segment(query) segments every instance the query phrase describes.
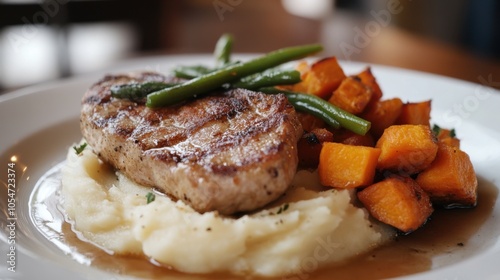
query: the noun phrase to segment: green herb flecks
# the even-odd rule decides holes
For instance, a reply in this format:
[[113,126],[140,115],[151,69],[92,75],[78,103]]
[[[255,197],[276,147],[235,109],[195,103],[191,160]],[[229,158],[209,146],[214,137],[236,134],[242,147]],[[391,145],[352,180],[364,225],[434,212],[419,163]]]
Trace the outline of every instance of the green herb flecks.
[[449,133],[449,136],[452,138],[456,138],[456,133],[455,129],[451,129]]
[[82,153],[86,147],[87,145],[87,143],[84,143],[78,146],[73,146],[73,150],[74,149],[76,154],[78,155]]
[[433,134],[437,137],[439,134],[441,130],[441,129],[438,125],[434,124],[432,128],[432,130]]
[[[435,124],[434,124],[432,128],[432,131],[435,136],[438,137],[442,130],[442,128]],[[449,132],[449,137],[452,138],[456,138],[456,133],[455,129],[451,129]]]
[[154,201],[155,199],[155,194],[151,193],[153,192],[149,192],[146,194],[147,204],[148,204]]
[[289,203],[285,204],[279,208],[277,214],[280,214],[285,211],[289,208],[289,204],[287,204]]

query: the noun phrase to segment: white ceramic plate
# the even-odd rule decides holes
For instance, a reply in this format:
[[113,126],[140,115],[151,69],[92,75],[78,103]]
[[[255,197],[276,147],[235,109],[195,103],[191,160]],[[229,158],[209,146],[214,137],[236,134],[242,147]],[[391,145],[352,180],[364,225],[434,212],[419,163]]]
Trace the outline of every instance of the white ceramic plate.
[[[1,188],[0,221],[2,227],[0,233],[1,245],[0,279],[78,279],[119,278],[79,263],[66,255],[40,234],[33,224],[29,206],[30,196],[35,185],[42,175],[64,159],[68,147],[81,138],[78,121],[81,97],[85,90],[106,72],[114,73],[132,70],[152,70],[167,73],[174,65],[203,63],[211,65],[212,57],[204,55],[153,57],[125,62],[115,67],[99,73],[31,87],[0,96],[0,166],[2,182],[7,182],[8,164],[13,156],[17,156],[16,197],[15,211],[17,216],[15,232],[16,262],[16,272],[7,271],[10,246],[8,243],[11,232],[6,226],[9,222],[6,184]],[[401,69],[372,65],[372,69],[384,92],[384,98],[399,97],[406,101],[420,101],[432,99],[432,122],[444,127],[454,127],[462,141],[462,147],[471,157],[480,181],[500,188],[500,92],[479,83],[494,82],[491,76],[478,77],[478,84],[474,84],[439,76]],[[458,253],[436,257],[430,271],[403,277],[405,279],[500,279],[500,267],[498,263],[500,256],[500,204],[496,203],[493,207],[491,215],[469,241],[469,245]],[[345,73],[353,74],[363,69],[367,65],[362,63],[342,62]]]

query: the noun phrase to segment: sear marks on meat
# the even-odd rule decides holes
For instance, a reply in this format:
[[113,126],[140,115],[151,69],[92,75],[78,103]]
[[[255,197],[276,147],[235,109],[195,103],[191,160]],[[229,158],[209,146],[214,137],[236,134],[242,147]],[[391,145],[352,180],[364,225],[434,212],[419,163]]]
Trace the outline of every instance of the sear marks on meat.
[[172,82],[172,79],[155,73],[142,72],[127,75],[107,76],[90,88],[82,99],[81,128],[84,137],[98,155],[138,184],[157,188],[175,199],[183,200],[199,212],[216,211],[222,214],[230,214],[257,209],[276,199],[286,191],[296,171],[298,161],[296,145],[303,131],[294,110],[284,95],[271,95],[239,89],[214,93],[202,98],[188,101],[182,104],[158,109],[147,108],[143,102],[115,98],[110,95],[110,86],[133,82],[156,81]]

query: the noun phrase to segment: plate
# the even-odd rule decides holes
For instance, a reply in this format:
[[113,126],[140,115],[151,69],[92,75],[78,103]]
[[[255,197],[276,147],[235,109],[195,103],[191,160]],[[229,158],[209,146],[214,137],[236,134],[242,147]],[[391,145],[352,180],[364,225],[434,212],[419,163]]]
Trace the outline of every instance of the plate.
[[[93,279],[107,278],[120,279],[120,277],[79,263],[60,250],[37,230],[32,220],[29,202],[36,183],[46,172],[64,160],[67,149],[80,139],[79,122],[80,99],[87,88],[105,74],[139,70],[148,70],[168,73],[173,66],[181,64],[212,64],[212,58],[208,55],[188,55],[152,57],[126,61],[105,70],[87,75],[30,87],[0,96],[0,166],[2,178],[0,222],[2,226],[0,233],[2,258],[8,260],[0,262],[0,279],[38,279],[42,278]],[[500,92],[487,86],[493,83],[492,74],[478,77],[478,84],[425,73],[377,65],[370,65],[384,93],[384,98],[399,97],[405,102],[432,99],[432,122],[444,127],[456,129],[458,137],[462,139],[462,147],[470,156],[481,184],[493,185],[497,194],[500,187],[500,123],[497,118],[500,105]],[[500,279],[500,267],[497,262],[500,257],[500,219],[500,204],[496,203],[492,206],[491,213],[470,240],[470,244],[458,253],[441,255],[433,259],[432,269],[427,272],[407,276],[400,279]],[[362,63],[340,62],[347,75],[358,72],[368,65]],[[16,202],[8,204],[7,182],[14,183]],[[253,55],[240,55],[240,59],[245,60]],[[15,171],[9,170],[9,164],[15,164]],[[14,263],[16,272],[8,271]]]

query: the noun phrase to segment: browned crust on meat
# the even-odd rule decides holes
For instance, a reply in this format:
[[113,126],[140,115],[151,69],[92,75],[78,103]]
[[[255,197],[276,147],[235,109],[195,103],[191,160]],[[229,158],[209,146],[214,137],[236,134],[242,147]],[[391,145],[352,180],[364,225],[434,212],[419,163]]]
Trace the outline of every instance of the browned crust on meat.
[[200,212],[216,210],[224,214],[252,210],[262,206],[277,198],[286,190],[294,175],[297,165],[296,143],[303,131],[293,108],[283,95],[269,95],[243,90],[236,90],[216,93],[178,105],[153,110],[138,102],[111,97],[109,89],[112,85],[153,80],[171,82],[172,80],[155,73],[137,73],[129,75],[106,76],[87,91],[82,100],[81,127],[84,137],[102,159],[110,163],[139,184],[155,187],[176,198],[184,201]]

